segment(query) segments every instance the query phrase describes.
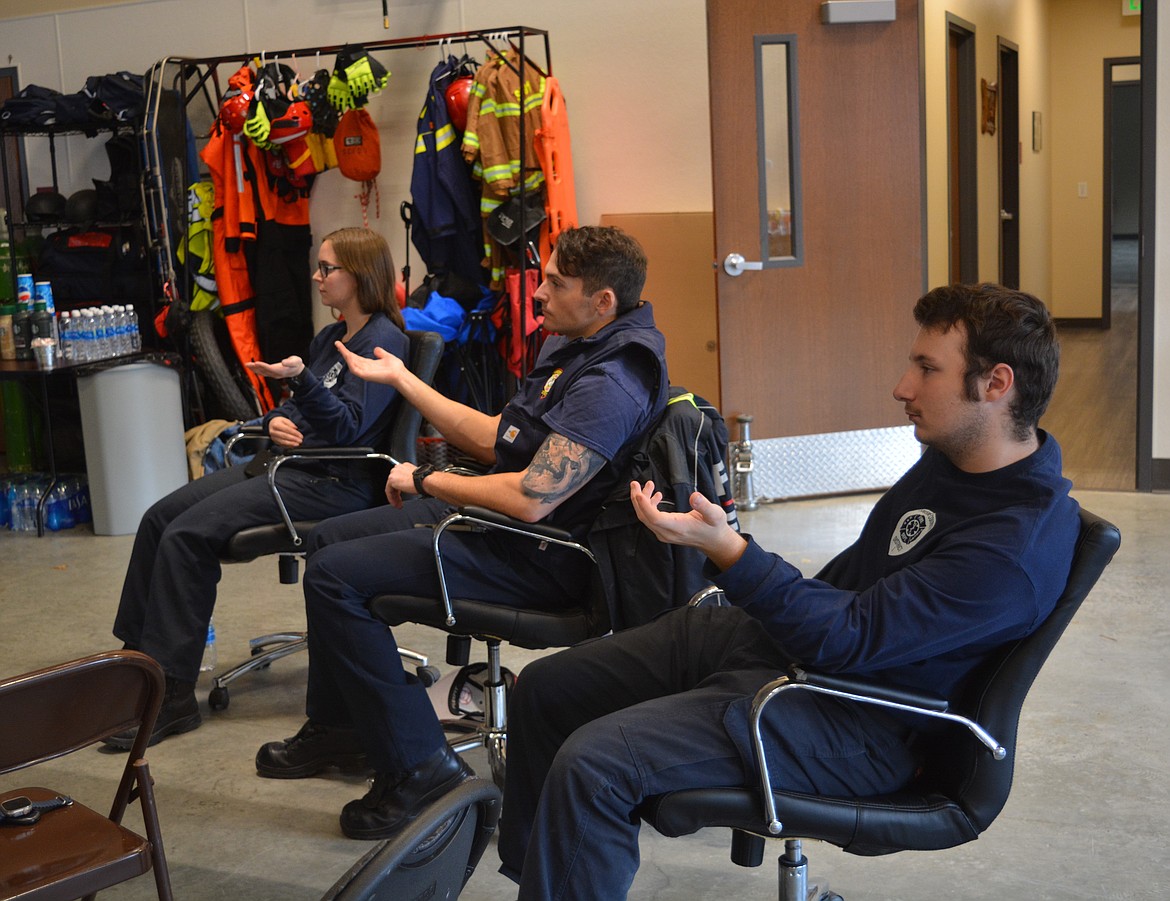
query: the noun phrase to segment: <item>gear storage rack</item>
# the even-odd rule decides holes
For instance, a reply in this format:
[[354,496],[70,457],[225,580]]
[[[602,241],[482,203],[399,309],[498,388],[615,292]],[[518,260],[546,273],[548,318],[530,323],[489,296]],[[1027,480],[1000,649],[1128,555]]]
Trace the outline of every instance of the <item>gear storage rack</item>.
[[[161,136],[168,121],[180,116],[184,131],[189,124],[197,138],[209,132],[222,100],[220,66],[238,67],[255,60],[303,59],[342,51],[344,44],[269,51],[236,53],[205,57],[164,57],[147,72],[146,112],[143,118],[141,140],[144,169],[143,190],[150,255],[160,293],[181,305],[190,304],[185,289],[192,281],[188,263],[182,264],[182,272],[176,272],[176,243],[187,228],[187,189],[199,176],[191,170],[186,147],[167,143]],[[545,78],[553,73],[548,31],[524,26],[512,26],[359,42],[367,52],[479,44],[498,54],[510,49],[516,53],[516,60],[503,60],[520,77],[522,109],[528,69]],[[520,171],[517,195],[523,205],[526,192],[526,176],[538,166],[526,157],[527,140],[525,117],[519,117]],[[526,270],[533,268],[526,251],[519,252],[521,334],[526,334],[528,304]],[[527,343],[523,347],[522,373],[531,368]],[[538,65],[529,55],[535,46],[542,65]],[[240,398],[245,406],[254,406],[254,402]]]

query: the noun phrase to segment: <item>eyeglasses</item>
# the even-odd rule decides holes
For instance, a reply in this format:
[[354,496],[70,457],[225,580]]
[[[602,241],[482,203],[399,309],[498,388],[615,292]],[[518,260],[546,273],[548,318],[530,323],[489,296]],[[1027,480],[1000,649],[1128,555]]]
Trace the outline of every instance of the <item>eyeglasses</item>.
[[317,266],[317,270],[323,280],[327,278],[332,272],[341,270],[345,267],[324,262],[318,262]]

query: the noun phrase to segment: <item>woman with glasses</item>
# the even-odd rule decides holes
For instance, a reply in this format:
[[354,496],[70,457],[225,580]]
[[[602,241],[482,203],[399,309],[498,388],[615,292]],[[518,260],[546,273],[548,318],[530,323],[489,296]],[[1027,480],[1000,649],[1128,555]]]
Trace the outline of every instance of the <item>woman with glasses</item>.
[[[112,632],[128,646],[158,659],[166,674],[166,696],[151,738],[151,745],[166,736],[196,729],[202,722],[194,691],[221,572],[219,554],[232,535],[244,528],[282,521],[261,465],[230,467],[196,479],[155,503],[143,516],[134,544]],[[324,237],[313,277],[323,305],[337,318],[312,340],[306,361],[295,355],[274,363],[252,362],[248,368],[265,377],[286,380],[292,396],[260,419],[271,442],[283,448],[380,445],[391,424],[397,392],[388,386],[365,381],[351,374],[334,342],[342,342],[351,353],[373,359],[377,347],[405,359],[410,346],[394,296],[394,266],[389,248],[382,236],[363,228],[343,228]],[[290,464],[280,467],[276,483],[292,519],[315,520],[372,507],[381,497],[385,473],[371,466],[341,460]],[[128,749],[134,740],[133,731],[107,738],[107,744]]]

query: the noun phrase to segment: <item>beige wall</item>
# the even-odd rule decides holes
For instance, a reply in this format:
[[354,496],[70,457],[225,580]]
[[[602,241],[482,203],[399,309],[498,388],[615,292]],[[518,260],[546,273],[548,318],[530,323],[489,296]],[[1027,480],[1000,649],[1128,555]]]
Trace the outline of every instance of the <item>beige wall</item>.
[[[334,44],[521,24],[549,30],[555,73],[562,83],[570,116],[579,213],[582,223],[596,223],[602,213],[711,211],[710,134],[708,115],[705,0],[591,0],[586,4],[555,0],[389,0],[391,31],[383,31],[379,5],[373,0],[147,0],[82,11],[29,15],[29,0],[0,0],[0,27],[0,59],[18,67],[20,82],[76,92],[87,75],[124,69],[141,72],[166,55],[205,56]],[[381,218],[370,223],[387,237],[397,257],[403,254],[405,237],[398,211],[400,201],[408,198],[416,119],[437,50],[397,50],[382,57],[393,74],[387,89],[372,99],[370,108],[382,132],[383,172],[379,179]],[[333,170],[319,178],[313,194],[313,234],[361,221],[354,186]],[[57,159],[66,190],[82,188],[107,165],[100,142],[69,138]],[[29,172],[32,187],[48,183],[48,164],[33,159]],[[301,69],[314,68],[315,60],[300,60]],[[67,4],[60,0],[44,7],[54,10]]]
[[[1052,152],[1052,204],[1053,302],[1056,315],[1069,318],[1095,318],[1101,315],[1102,275],[1104,88],[1103,59],[1140,55],[1140,17],[1123,17],[1114,0],[1057,0],[1050,4],[1051,20],[1052,123],[1050,133]],[[1088,197],[1078,197],[1078,184],[1086,183]]]
[[[1032,111],[1041,111],[1043,119],[1049,119],[1048,35],[1047,0],[924,0],[924,47],[927,162],[928,283],[932,286],[949,282],[947,131],[947,12],[974,26],[976,54],[975,80],[997,81],[999,36],[1019,47],[1019,134],[1024,146],[1020,171],[1020,265],[1021,287],[1047,300],[1051,295],[1049,231],[1051,227],[1049,193],[1051,156],[1047,139],[1039,153],[1031,151]],[[978,230],[979,279],[994,281],[999,279],[998,220],[999,216],[998,135],[977,134]]]
[[[588,3],[548,0],[437,0],[427,3],[390,0],[393,36],[520,23],[550,29],[556,71],[564,84],[571,118],[581,220],[594,223],[604,213],[711,210],[705,7],[703,0],[592,0]],[[996,33],[1020,45],[1023,230],[1021,241],[1021,284],[1053,303],[1059,316],[1083,315],[1078,295],[1095,296],[1100,284],[1101,58],[1138,53],[1139,18],[1120,19],[1116,0],[923,0],[928,158],[929,284],[946,281],[945,14],[948,8],[977,26],[977,77],[994,77]],[[254,49],[376,39],[385,35],[373,0],[151,0],[113,4],[90,0],[40,0],[35,6],[28,0],[0,0],[0,62],[20,68],[20,81],[75,91],[88,73],[144,68],[164,54],[208,55]],[[1170,460],[1170,324],[1170,203],[1170,90],[1158,97],[1158,200],[1155,340],[1154,457]],[[406,196],[406,164],[426,61],[405,52],[394,56],[392,88],[382,102],[391,123],[384,133],[383,219],[376,223],[400,255],[404,236],[393,212]],[[993,278],[999,268],[993,230],[998,195],[992,139],[980,135],[980,275]],[[101,148],[70,145],[59,162],[66,176],[84,184]],[[350,192],[326,182],[322,190],[333,203],[321,227],[353,214]],[[1030,150],[1031,110],[1044,113],[1044,149],[1037,155]],[[1163,69],[1170,68],[1170,15],[1164,12],[1158,27]],[[1093,222],[1094,236],[1083,246],[1069,237],[1083,220]],[[1091,196],[1077,205],[1075,185],[1088,180]],[[1063,159],[1083,144],[1096,160]],[[1083,28],[1072,20],[1074,11],[1094,24]],[[1087,274],[1077,268],[1085,259],[1097,262]],[[88,12],[60,12],[77,7],[106,7]],[[1088,36],[1109,46],[1086,47]],[[1052,54],[1051,68],[1040,62]]]

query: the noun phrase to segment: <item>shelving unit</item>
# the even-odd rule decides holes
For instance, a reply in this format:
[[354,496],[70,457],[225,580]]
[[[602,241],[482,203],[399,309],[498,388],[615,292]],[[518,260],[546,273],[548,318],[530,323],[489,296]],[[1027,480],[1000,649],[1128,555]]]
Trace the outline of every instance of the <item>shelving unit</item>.
[[[75,224],[63,221],[29,221],[26,215],[15,219],[12,214],[13,206],[9,175],[14,161],[10,159],[8,138],[21,138],[40,137],[47,138],[53,191],[59,191],[60,183],[57,160],[57,139],[61,137],[78,136],[93,138],[103,135],[113,138],[119,134],[136,135],[142,126],[138,121],[113,121],[106,123],[95,123],[91,126],[0,125],[0,171],[3,177],[6,218],[4,225],[8,233],[10,248],[10,261],[15,275],[18,234],[22,237],[31,229],[43,229],[56,230]],[[92,224],[97,227],[110,227],[142,224],[143,217],[140,209],[134,216],[117,221],[100,221]]]

